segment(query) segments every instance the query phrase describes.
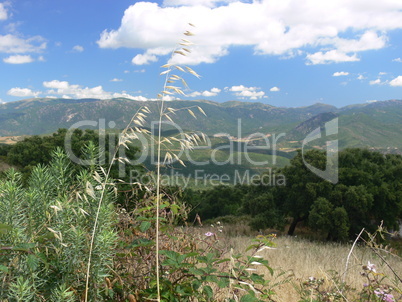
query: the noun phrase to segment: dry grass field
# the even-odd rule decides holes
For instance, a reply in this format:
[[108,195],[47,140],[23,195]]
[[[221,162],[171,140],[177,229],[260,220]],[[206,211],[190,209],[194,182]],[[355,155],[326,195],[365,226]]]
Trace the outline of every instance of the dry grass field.
[[[346,272],[346,266],[347,258],[351,250],[352,242],[347,244],[313,241],[296,237],[291,237],[283,235],[279,235],[273,240],[276,245],[275,249],[266,249],[258,254],[268,260],[271,267],[275,270],[275,274],[272,279],[273,283],[282,281],[287,278],[287,282],[280,285],[275,288],[277,295],[274,301],[281,302],[296,302],[301,300],[297,290],[303,282],[307,281],[310,277],[321,278],[325,280],[323,288],[336,287],[332,273],[336,272],[339,280],[343,279],[350,287],[354,288],[358,291],[362,290],[365,279],[361,274],[363,271],[362,266],[368,264],[368,262],[375,264],[378,273],[382,273],[387,276],[393,277],[393,273],[379,256],[374,253],[370,248],[362,244],[357,244],[354,248],[349,259],[348,268]],[[228,248],[233,248],[234,252],[244,252],[245,248],[252,243],[253,235],[247,227],[236,225],[229,225],[222,228],[222,233],[218,233],[219,244]],[[402,258],[383,250],[379,253],[388,263],[394,271],[402,275]],[[213,232],[217,227],[208,225],[201,228],[195,228],[190,231],[201,234],[209,231]],[[287,273],[279,277],[279,273],[283,271]],[[266,276],[270,276],[267,271]]]

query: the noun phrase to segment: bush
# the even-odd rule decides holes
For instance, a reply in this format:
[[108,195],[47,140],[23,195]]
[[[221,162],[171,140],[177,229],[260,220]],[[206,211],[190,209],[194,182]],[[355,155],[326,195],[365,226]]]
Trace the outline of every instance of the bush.
[[[0,240],[1,244],[0,267],[2,274],[2,281],[0,285],[0,300],[11,301],[78,301],[85,290],[85,275],[90,245],[90,239],[101,191],[97,190],[98,182],[93,178],[97,173],[95,169],[83,169],[73,174],[67,155],[58,148],[53,154],[49,166],[39,165],[33,169],[26,188],[21,185],[21,175],[13,170],[8,171],[6,180],[0,184]],[[92,301],[102,301],[107,293],[101,285],[109,274],[113,259],[116,236],[113,226],[115,220],[111,193],[108,189],[100,209],[99,230],[95,238],[90,277],[91,286],[89,293]],[[88,153],[96,154],[94,146],[90,144],[87,149]]]

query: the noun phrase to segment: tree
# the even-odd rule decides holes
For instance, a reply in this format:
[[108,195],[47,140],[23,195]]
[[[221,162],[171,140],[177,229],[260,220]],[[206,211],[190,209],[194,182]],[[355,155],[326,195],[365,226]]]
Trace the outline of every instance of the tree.
[[[71,133],[66,129],[60,129],[52,135],[46,136],[36,136],[28,137],[12,146],[7,148],[6,161],[11,164],[18,167],[23,174],[26,180],[34,166],[41,164],[49,164],[52,152],[58,147],[64,149],[70,159],[75,158],[79,160],[72,162],[75,168],[81,165],[81,161],[85,156],[86,146],[91,143],[98,147],[99,152],[96,163],[105,167],[108,166],[115,150],[113,149],[117,144],[118,136],[114,134],[107,134],[103,137],[93,130],[88,129],[84,130],[78,129],[74,129]],[[129,182],[130,170],[134,169],[138,171],[137,176],[144,172],[140,165],[133,166],[117,161],[113,163],[111,174],[112,178],[122,178]],[[123,146],[119,147],[125,150],[119,150],[128,158],[132,160],[136,158],[139,148],[129,144],[129,149],[125,149]]]
[[312,228],[323,231],[327,233],[327,239],[337,241],[341,240],[342,241],[348,239],[349,229],[348,216],[346,210],[342,207],[334,207],[334,205],[325,198],[319,197],[313,204],[309,213],[309,224]]
[[281,170],[279,172],[284,174],[286,179],[286,186],[281,188],[283,201],[282,208],[285,214],[292,218],[291,224],[288,231],[288,235],[293,235],[298,223],[308,219],[309,213],[313,202],[319,197],[326,197],[332,188],[332,184],[322,179],[310,171],[303,162],[303,158],[316,168],[324,170],[326,163],[326,157],[324,152],[317,150],[311,150],[304,154],[299,150],[296,156],[291,160],[290,164]]
[[310,226],[327,232],[329,240],[343,240],[349,237],[353,237],[360,232],[363,227],[369,230],[373,230],[382,223],[384,227],[397,229],[397,221],[402,218],[402,155],[384,155],[380,153],[363,149],[347,149],[339,152],[339,182],[334,184],[322,179],[310,171],[304,164],[304,160],[320,170],[324,170],[326,162],[326,153],[318,150],[311,150],[303,154],[299,151],[287,167],[283,168],[280,172],[286,176],[286,186],[275,191],[274,197],[275,203],[284,214],[292,219],[288,232],[289,235],[293,235],[298,223],[307,219]]

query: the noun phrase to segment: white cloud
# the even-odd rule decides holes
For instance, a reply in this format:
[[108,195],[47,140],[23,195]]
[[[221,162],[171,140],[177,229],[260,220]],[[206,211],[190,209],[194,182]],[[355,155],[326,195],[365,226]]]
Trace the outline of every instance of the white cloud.
[[135,65],[141,65],[148,64],[152,62],[156,62],[158,60],[156,56],[155,55],[144,53],[146,54],[139,54],[135,56],[132,60],[132,63]]
[[37,36],[27,39],[23,39],[15,35],[8,34],[6,35],[0,35],[0,52],[5,53],[17,53],[40,52],[46,49],[46,43],[43,37]]
[[202,92],[195,91],[188,95],[188,96],[192,97],[196,97],[200,96],[209,97],[217,96],[221,91],[221,89],[217,88],[212,88],[210,91],[206,90]]
[[0,3],[0,20],[3,21],[8,19],[8,11],[6,7],[6,3]]
[[373,80],[368,83],[371,85],[378,85],[382,84],[381,80],[379,79],[375,79],[377,80]]
[[240,86],[233,86],[225,89],[232,92],[234,92],[234,96],[235,95],[241,99],[250,98],[248,99],[254,100],[263,98],[265,96],[265,92],[261,91],[258,91],[261,89],[257,87],[247,87],[243,85],[238,85]]
[[360,75],[356,78],[359,80],[362,80],[367,78],[362,75],[362,74],[358,74]]
[[140,96],[134,96],[129,94],[125,92],[119,93],[115,93],[104,91],[102,86],[98,86],[90,88],[75,84],[71,84],[66,81],[53,80],[43,82],[43,87],[50,89],[46,93],[50,95],[58,95],[59,97],[80,99],[85,98],[107,99],[116,98],[120,98],[120,97],[143,101],[147,98]]
[[275,86],[276,87],[273,87],[269,90],[272,92],[279,92],[280,90],[280,88]]
[[398,76],[398,77],[392,80],[391,80],[389,84],[392,86],[397,87],[401,87],[402,85],[402,76]]
[[197,5],[211,7],[215,7],[219,1],[220,4],[221,3],[226,3],[235,2],[235,0],[164,0],[163,3],[164,6],[193,6]]
[[333,73],[333,75],[334,77],[345,76],[349,75],[349,72],[345,72],[341,71],[342,72],[337,72]]
[[379,76],[386,75],[388,73],[386,72],[379,72],[379,74],[378,72]]
[[141,96],[133,96],[125,92],[121,92],[123,93],[114,93],[112,94],[112,98],[126,98],[138,101],[147,101],[148,99],[148,98]]
[[[392,0],[350,0],[346,1],[332,0],[311,0],[307,1],[295,0],[259,0],[251,1],[229,0],[224,1],[212,0],[165,0],[162,6],[149,2],[138,2],[130,6],[125,12],[119,28],[115,30],[104,30],[97,43],[101,48],[114,48],[125,47],[143,49],[143,53],[138,55],[133,59],[133,63],[139,65],[155,62],[159,56],[164,55],[173,49],[179,39],[178,34],[187,29],[183,27],[184,20],[191,20],[197,27],[193,29],[196,35],[192,39],[196,44],[192,55],[180,58],[187,64],[212,63],[229,53],[229,47],[238,45],[254,47],[255,54],[262,54],[288,56],[305,54],[305,48],[314,49],[307,57],[308,62],[314,64],[359,61],[358,52],[384,48],[387,44],[389,31],[402,28],[402,1]],[[158,48],[164,50],[155,52]]]
[[33,91],[30,89],[26,88],[22,88],[16,87],[17,88],[12,88],[6,93],[11,96],[22,97],[37,97],[42,93]]
[[63,90],[68,88],[70,86],[68,82],[66,81],[52,80],[54,81],[44,82],[43,81],[43,86],[46,88],[51,88]]
[[80,46],[81,45],[76,45],[73,47],[73,51],[76,52],[83,52],[84,51],[84,47]]
[[113,79],[109,81],[114,82],[119,82],[124,81],[122,79],[114,78]]
[[338,50],[344,53],[348,53],[355,52],[370,50],[380,49],[385,47],[388,38],[384,35],[380,36],[375,32],[371,30],[368,30],[361,35],[358,39],[346,39],[337,37],[324,39],[319,42],[325,45],[331,44],[335,45]]
[[1,98],[0,100],[0,104],[5,104],[7,102],[4,102]]
[[402,63],[402,59],[398,57],[399,58],[397,58],[391,61]]
[[357,58],[356,54],[351,55],[351,56],[337,50],[332,50],[324,53],[320,51],[313,54],[308,54],[306,58],[310,61],[308,64],[314,64],[312,65],[321,64],[337,63],[344,62],[349,62],[358,61],[361,59]]
[[34,61],[34,59],[29,55],[13,55],[3,59],[3,62],[10,64],[21,64],[30,63]]

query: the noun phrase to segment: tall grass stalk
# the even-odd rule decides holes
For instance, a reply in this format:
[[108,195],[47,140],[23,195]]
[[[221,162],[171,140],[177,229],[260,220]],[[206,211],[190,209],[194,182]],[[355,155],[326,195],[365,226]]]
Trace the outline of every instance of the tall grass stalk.
[[120,137],[118,145],[115,149],[113,153],[112,159],[110,163],[106,172],[101,168],[104,175],[104,180],[105,181],[101,182],[101,176],[97,177],[98,182],[100,182],[102,187],[101,194],[98,204],[96,214],[92,231],[86,272],[85,297],[85,302],[89,301],[88,300],[89,282],[90,276],[90,272],[92,261],[92,257],[94,245],[94,242],[98,226],[99,215],[106,191],[108,186],[113,185],[109,182],[109,178],[113,163],[116,161],[125,161],[125,159],[117,156],[121,146],[127,147],[126,143],[128,138],[128,131],[133,123],[138,124],[136,118],[141,111],[149,112],[148,107],[140,107],[134,115],[130,122],[123,131]]
[[[156,274],[157,296],[157,301],[160,302],[160,279],[159,256],[159,242],[160,220],[160,216],[161,186],[160,182],[161,178],[161,162],[162,140],[162,125],[163,117],[167,116],[165,110],[165,100],[167,96],[177,93],[183,95],[184,95],[183,91],[178,87],[172,86],[168,84],[180,78],[184,84],[185,82],[181,77],[177,76],[171,77],[172,67],[174,67],[180,70],[185,70],[177,67],[179,65],[173,65],[167,64],[163,66],[168,69],[160,74],[165,76],[165,78],[162,92],[158,94],[158,98],[160,101],[159,115],[158,126],[157,149],[157,160],[156,199],[156,242],[155,246],[156,264]],[[183,51],[176,49],[171,53],[170,60],[171,62],[176,54],[185,55],[184,51],[189,52],[188,48]],[[187,44],[184,46],[189,46],[190,42],[185,40],[180,44]],[[193,35],[191,32],[187,31],[183,34],[189,36]],[[193,72],[194,75],[198,76],[194,71]],[[193,27],[195,25],[189,24]],[[193,70],[189,69],[187,66],[188,70]]]
[[[180,44],[185,47],[176,47],[173,51],[167,64],[162,66],[165,70],[159,75],[165,75],[163,89],[158,95],[159,108],[158,121],[158,130],[156,142],[157,147],[156,174],[155,229],[155,262],[157,294],[156,301],[160,302],[160,265],[159,261],[160,251],[159,237],[160,233],[160,213],[161,191],[161,167],[167,160],[171,161],[174,157],[167,151],[163,164],[161,159],[164,142],[171,143],[169,138],[162,139],[162,124],[165,118],[170,121],[173,122],[169,114],[173,114],[178,110],[171,108],[165,107],[165,101],[168,96],[177,94],[181,95],[185,95],[181,87],[171,85],[179,80],[183,86],[187,87],[185,80],[181,77],[172,73],[173,68],[185,73],[189,73],[199,78],[199,76],[194,70],[187,66],[182,67],[177,64],[169,64],[169,61],[173,61],[174,57],[178,55],[186,56],[186,53],[192,52],[187,47],[191,46],[193,43],[183,38]],[[147,107],[141,107],[133,116],[130,122],[126,127],[121,134],[118,145],[114,152],[107,171],[102,170],[105,179],[102,184],[102,192],[99,201],[94,224],[91,236],[89,255],[86,271],[85,302],[89,301],[88,300],[89,283],[93,249],[95,237],[97,232],[99,215],[104,196],[108,186],[113,185],[109,183],[109,178],[112,166],[115,161],[123,162],[129,162],[126,158],[118,157],[119,148],[122,146],[128,148],[127,143],[139,137],[134,132],[147,133],[142,127],[146,117],[145,113],[151,113]],[[197,134],[186,136],[186,140],[182,139],[170,138],[180,142],[181,148],[192,148],[192,144],[201,139]],[[191,110],[192,106],[187,108],[182,108],[179,110],[187,110],[194,118],[195,116]],[[183,35],[190,36],[194,34],[187,30]],[[173,153],[176,160],[184,165],[184,163]],[[205,113],[201,108],[197,106],[198,110],[205,115]],[[132,129],[132,123],[139,126]],[[194,26],[190,22],[189,26]],[[205,140],[204,134],[202,137]]]

